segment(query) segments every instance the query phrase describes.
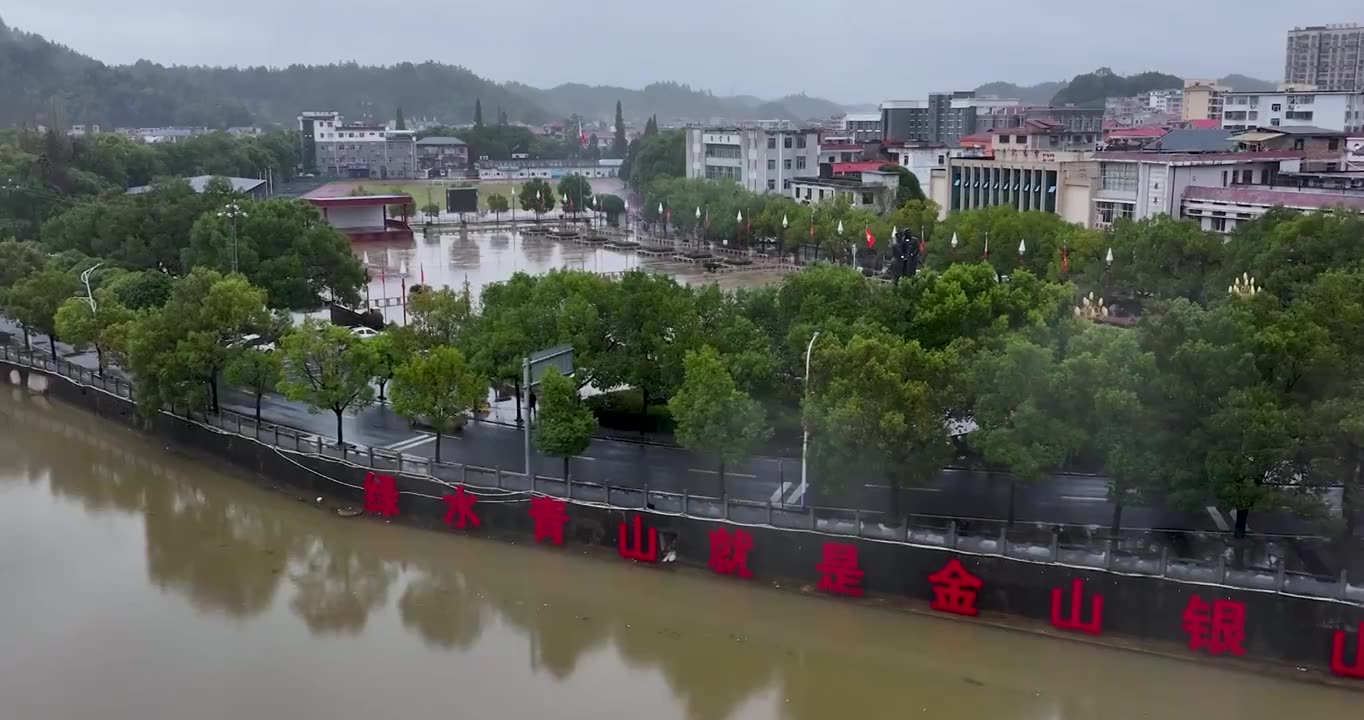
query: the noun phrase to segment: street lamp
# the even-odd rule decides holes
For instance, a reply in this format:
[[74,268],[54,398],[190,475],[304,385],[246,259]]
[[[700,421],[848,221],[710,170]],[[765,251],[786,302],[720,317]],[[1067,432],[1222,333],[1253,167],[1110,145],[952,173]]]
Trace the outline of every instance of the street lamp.
[[[843,233],[844,227],[841,219],[840,219],[836,228],[836,232],[838,239],[839,244],[841,244],[841,237]],[[850,246],[853,253],[855,257],[855,245]],[[831,259],[836,259],[832,257],[833,253],[831,251]]]
[[1082,298],[1082,303],[1074,308],[1074,313],[1077,318],[1081,318],[1092,321],[1097,321],[1104,318],[1108,318],[1110,314],[1109,309],[1102,297],[1096,299],[1092,291],[1088,295]]
[[237,227],[238,219],[248,217],[248,216],[237,203],[228,203],[223,209],[217,213],[218,218],[228,218],[230,228],[232,248],[232,273],[236,274],[238,271],[238,258]]
[[959,243],[958,236],[955,231],[950,241],[950,247],[955,251],[958,247]]
[[84,284],[86,291],[86,297],[84,298],[90,308],[92,315],[97,311],[97,305],[94,299],[90,281],[91,276],[95,270],[102,266],[103,262],[100,262],[83,271],[80,275],[80,281]]
[[[804,412],[802,412],[803,437],[802,446],[801,485],[800,483],[802,507],[803,505],[808,486],[808,448],[809,434],[808,425],[804,418]],[[803,380],[803,395],[808,397],[811,355],[815,343],[821,332],[816,330],[812,336],[807,347],[807,352],[805,358],[805,374]]]
[[1252,297],[1260,292],[1261,288],[1257,286],[1254,278],[1248,275],[1248,273],[1243,273],[1243,275],[1235,279],[1232,285],[1228,287],[1228,293],[1235,296],[1242,297]]

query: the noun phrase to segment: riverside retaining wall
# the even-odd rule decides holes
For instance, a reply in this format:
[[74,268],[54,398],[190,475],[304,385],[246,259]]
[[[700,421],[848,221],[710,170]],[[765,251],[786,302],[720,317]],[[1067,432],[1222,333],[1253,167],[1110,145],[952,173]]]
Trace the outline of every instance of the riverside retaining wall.
[[1226,657],[1321,670],[1364,685],[1364,608],[1355,602],[1135,575],[948,549],[717,520],[539,496],[533,503],[531,493],[452,484],[396,473],[382,474],[338,459],[286,450],[166,413],[143,418],[129,399],[55,374],[0,360],[0,377],[197,452],[221,458],[272,483],[293,487],[306,494],[338,497],[389,519],[427,527],[555,545],[554,526],[561,527],[563,543],[608,546],[635,563],[677,562],[730,576],[734,582],[772,582],[834,594],[864,594],[927,603],[934,610],[994,619],[1022,618],[1049,624],[1054,632],[1143,641],[1196,660]]

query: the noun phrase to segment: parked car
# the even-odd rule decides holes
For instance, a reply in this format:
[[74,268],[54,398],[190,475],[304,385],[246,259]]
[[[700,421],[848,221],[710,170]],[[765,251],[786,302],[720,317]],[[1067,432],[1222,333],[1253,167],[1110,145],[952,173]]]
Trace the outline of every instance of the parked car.
[[362,326],[358,326],[351,329],[352,334],[362,339],[372,338],[378,336],[380,333],[368,327]]

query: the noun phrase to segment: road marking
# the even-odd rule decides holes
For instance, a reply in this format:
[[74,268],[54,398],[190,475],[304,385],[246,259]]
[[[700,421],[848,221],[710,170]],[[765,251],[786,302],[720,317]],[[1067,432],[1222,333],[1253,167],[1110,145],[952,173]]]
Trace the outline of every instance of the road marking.
[[[911,492],[919,492],[940,493],[945,491],[941,488],[924,487],[903,487],[900,491]],[[874,489],[891,489],[891,486],[887,485],[873,484],[867,484],[863,487]]]
[[790,505],[804,505],[804,495],[807,489],[806,481],[802,481],[799,485],[794,488],[790,494],[785,500],[785,504]]
[[[734,472],[726,472],[726,478],[737,478],[756,479],[756,475]],[[718,471],[713,470],[695,469],[690,469],[687,471],[698,473],[712,475],[718,475]]]
[[598,458],[583,456],[572,456],[572,460],[592,461],[596,461]]
[[782,504],[784,498],[787,493],[793,486],[792,482],[783,481],[777,489],[773,493],[769,501],[774,504]]
[[1078,502],[1097,502],[1101,503],[1107,501],[1107,498],[1099,496],[1072,496],[1062,495],[1059,499],[1064,500]]
[[392,443],[383,447],[383,449],[391,450],[400,452],[414,448],[434,440],[435,434],[419,434],[414,437]]
[[1221,512],[1214,506],[1207,506],[1206,509],[1218,529],[1223,532],[1229,531],[1230,528]]

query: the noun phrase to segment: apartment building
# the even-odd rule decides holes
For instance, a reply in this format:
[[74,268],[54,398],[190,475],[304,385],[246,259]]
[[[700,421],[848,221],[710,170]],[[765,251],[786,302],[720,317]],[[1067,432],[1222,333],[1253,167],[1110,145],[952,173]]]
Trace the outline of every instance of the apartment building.
[[838,123],[838,128],[841,137],[847,138],[856,143],[878,141],[882,139],[882,118],[880,112],[870,113],[850,113],[844,116]]
[[1325,91],[1364,92],[1364,26],[1357,24],[1338,24],[1294,28],[1288,32],[1284,76],[1285,83],[1297,85],[1310,85]]
[[1364,92],[1300,90],[1289,87],[1279,92],[1231,92],[1225,94],[1222,127],[1229,130],[1242,130],[1255,127],[1312,127],[1347,133],[1364,132]]
[[889,141],[915,140],[956,145],[961,138],[979,132],[977,117],[1020,105],[1018,100],[987,97],[977,97],[973,91],[957,91],[949,93],[931,93],[926,100],[889,100],[880,104],[882,139]]
[[690,127],[685,129],[687,178],[731,179],[753,192],[790,192],[792,179],[817,174],[819,165],[819,135],[817,130],[808,128],[763,127]]
[[298,118],[301,137],[304,166],[326,176],[368,179],[414,179],[421,176],[416,147],[415,130],[390,130],[383,124],[345,123],[340,113],[329,112],[304,112]]
[[1285,162],[1296,165],[1303,153],[1290,151],[1184,153],[1123,152],[1098,152],[1094,157],[1097,164],[1097,182],[1092,195],[1093,213],[1087,222],[1091,227],[1106,228],[1118,219],[1145,219],[1161,214],[1182,217],[1182,200],[1190,187],[1210,187],[1223,188],[1273,185]]
[[1186,79],[1184,88],[1181,95],[1181,117],[1184,121],[1209,120],[1221,121],[1223,109],[1223,95],[1232,89],[1213,80],[1195,79]]

